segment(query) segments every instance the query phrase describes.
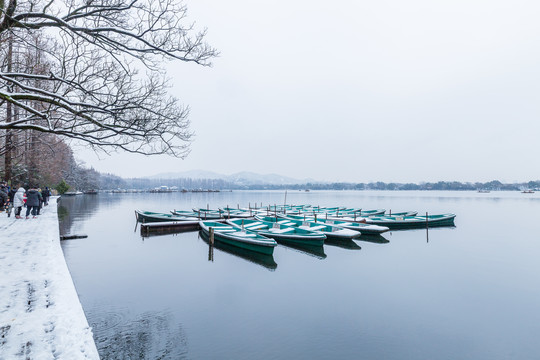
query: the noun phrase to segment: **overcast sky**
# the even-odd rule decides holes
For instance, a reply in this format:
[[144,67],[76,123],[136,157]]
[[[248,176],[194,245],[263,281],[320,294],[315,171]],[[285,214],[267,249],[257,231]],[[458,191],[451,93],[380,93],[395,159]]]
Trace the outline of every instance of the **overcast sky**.
[[360,182],[375,181],[413,182],[445,180],[472,181],[516,181],[540,179],[540,120],[540,3],[536,1],[459,0],[447,1],[396,0],[384,1],[316,1],[188,0],[189,17],[200,28],[208,28],[208,42],[222,53],[211,68],[176,62],[168,67],[174,86],[171,92],[191,108],[192,129],[197,134],[188,159],[120,154],[98,158],[87,151],[78,151],[78,157],[98,170],[128,177],[200,169],[229,174],[241,171],[276,173],[297,178],[313,178],[319,180]]

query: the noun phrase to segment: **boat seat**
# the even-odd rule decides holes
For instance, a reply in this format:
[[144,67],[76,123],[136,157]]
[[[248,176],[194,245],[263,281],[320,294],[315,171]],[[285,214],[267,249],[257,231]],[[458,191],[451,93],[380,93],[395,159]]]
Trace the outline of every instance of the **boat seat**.
[[231,227],[213,227],[214,231],[223,232],[224,232],[237,231]]
[[312,226],[314,227],[306,226],[301,226],[300,228],[313,231],[317,231],[325,228],[327,226],[323,225],[318,225],[320,226]]
[[296,230],[293,228],[285,228],[281,229],[273,228],[268,230],[273,233],[280,234],[289,232],[293,232]]
[[254,234],[248,233],[241,231],[237,231],[235,234],[235,235],[243,237],[255,237],[258,235]]
[[257,230],[265,228],[269,227],[268,226],[264,224],[259,224],[255,225],[251,225],[245,226],[247,225],[243,226],[249,230]]
[[297,224],[288,220],[282,220],[277,222],[277,223],[281,225],[291,226],[295,226]]

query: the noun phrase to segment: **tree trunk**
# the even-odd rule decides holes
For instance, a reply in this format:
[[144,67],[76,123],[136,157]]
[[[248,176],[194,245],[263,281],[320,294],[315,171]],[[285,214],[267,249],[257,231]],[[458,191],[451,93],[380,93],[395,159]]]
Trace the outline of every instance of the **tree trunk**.
[[[5,142],[6,149],[4,167],[4,177],[7,181],[11,180],[12,176],[12,140],[11,129],[6,129],[6,144]],[[12,38],[11,34],[8,38],[7,71],[8,73],[12,71],[12,45],[13,47]],[[6,107],[6,122],[11,122],[13,114],[12,105],[10,102],[7,102]]]

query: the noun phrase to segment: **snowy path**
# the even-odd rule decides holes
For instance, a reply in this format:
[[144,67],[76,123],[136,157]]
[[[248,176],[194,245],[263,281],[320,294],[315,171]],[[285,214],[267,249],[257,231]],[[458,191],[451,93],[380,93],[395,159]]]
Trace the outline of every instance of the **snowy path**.
[[56,198],[51,198],[50,204],[42,209],[42,214],[36,219],[15,219],[13,213],[9,219],[5,212],[0,214],[0,360],[23,359],[99,359],[93,338],[74,286],[60,246]]

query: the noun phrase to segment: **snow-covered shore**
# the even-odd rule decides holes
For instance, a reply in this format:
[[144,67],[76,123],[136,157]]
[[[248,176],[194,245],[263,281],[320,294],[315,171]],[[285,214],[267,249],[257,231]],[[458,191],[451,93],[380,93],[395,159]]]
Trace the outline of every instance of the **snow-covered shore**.
[[13,214],[8,218],[5,212],[0,213],[0,360],[17,359],[99,359],[91,331],[79,300],[60,245],[56,198],[53,197],[37,219],[15,219]]

